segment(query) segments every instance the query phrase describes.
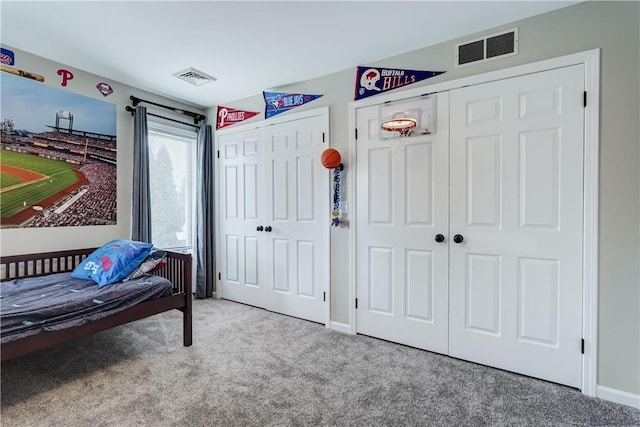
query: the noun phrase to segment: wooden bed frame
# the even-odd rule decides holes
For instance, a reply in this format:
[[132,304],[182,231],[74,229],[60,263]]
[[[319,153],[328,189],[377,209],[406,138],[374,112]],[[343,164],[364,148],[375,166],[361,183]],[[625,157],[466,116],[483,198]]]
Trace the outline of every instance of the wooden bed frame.
[[[191,255],[167,251],[167,264],[153,273],[173,282],[173,295],[140,303],[123,311],[84,325],[57,331],[46,331],[14,341],[2,344],[0,349],[1,363],[9,360],[44,349],[49,348],[61,343],[108,329],[166,311],[177,309],[183,313],[183,346],[192,346],[192,295],[191,284],[192,272]],[[20,278],[35,277],[49,274],[72,271],[85,258],[97,248],[8,256],[0,258],[0,282]]]

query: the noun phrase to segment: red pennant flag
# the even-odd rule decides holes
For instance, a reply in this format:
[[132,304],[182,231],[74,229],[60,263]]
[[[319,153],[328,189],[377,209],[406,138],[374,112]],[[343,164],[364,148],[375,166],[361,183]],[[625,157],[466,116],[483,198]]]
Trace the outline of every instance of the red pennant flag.
[[217,117],[216,130],[238,123],[259,114],[259,112],[255,112],[239,110],[228,107],[218,106],[217,113]]

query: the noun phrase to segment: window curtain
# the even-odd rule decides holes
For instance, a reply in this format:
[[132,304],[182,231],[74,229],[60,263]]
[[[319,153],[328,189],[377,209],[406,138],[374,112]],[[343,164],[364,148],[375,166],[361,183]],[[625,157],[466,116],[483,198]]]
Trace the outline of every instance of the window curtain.
[[204,125],[198,131],[196,151],[197,155],[196,178],[196,231],[195,244],[196,266],[196,298],[212,298],[215,278],[214,211],[214,163],[212,133],[212,126]]
[[151,243],[151,211],[149,177],[149,160],[147,114],[146,107],[138,105],[136,107],[134,125],[133,192],[132,197],[132,227],[131,234],[133,240]]

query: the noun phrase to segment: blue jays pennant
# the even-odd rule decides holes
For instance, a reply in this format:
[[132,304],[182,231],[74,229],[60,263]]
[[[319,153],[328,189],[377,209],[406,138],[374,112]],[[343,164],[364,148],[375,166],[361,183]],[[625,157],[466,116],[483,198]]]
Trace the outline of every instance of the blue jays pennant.
[[322,96],[323,95],[294,94],[286,93],[263,92],[264,99],[266,104],[265,115],[265,119],[310,102]]
[[445,72],[422,71],[366,67],[357,66],[357,73],[354,100],[360,99],[418,82],[422,80],[436,76]]

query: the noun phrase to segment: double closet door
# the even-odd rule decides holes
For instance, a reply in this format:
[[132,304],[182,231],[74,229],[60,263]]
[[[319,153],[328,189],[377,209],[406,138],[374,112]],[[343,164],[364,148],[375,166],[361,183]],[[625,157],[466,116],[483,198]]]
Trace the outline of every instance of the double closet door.
[[329,174],[320,164],[320,155],[327,145],[323,141],[326,120],[325,113],[301,119],[286,121],[249,130],[221,132],[218,137],[219,162],[218,171],[220,215],[219,232],[220,297],[312,321],[324,323],[324,295],[328,272],[327,246],[328,242]]
[[[581,385],[583,192],[583,110],[584,66],[572,66],[458,89],[432,95],[429,100],[417,98],[355,110],[358,130],[357,151],[357,226],[356,230],[357,332],[576,387]],[[396,139],[382,139],[379,129],[382,108],[394,108],[397,115],[434,113],[435,133]]]

